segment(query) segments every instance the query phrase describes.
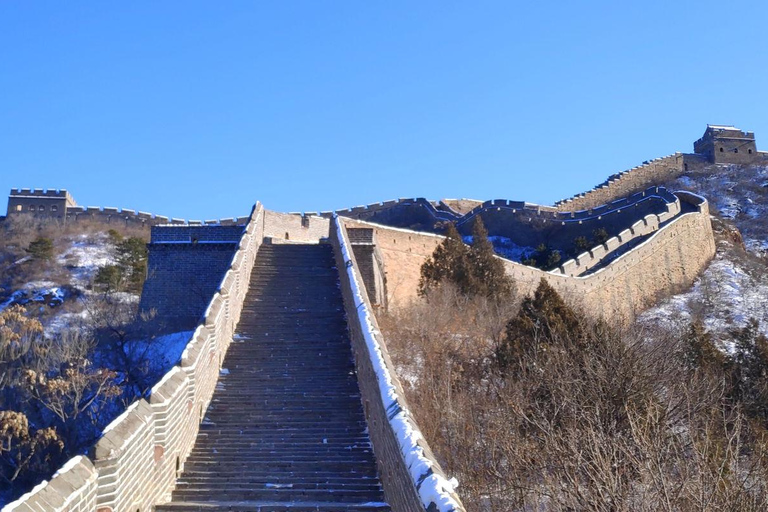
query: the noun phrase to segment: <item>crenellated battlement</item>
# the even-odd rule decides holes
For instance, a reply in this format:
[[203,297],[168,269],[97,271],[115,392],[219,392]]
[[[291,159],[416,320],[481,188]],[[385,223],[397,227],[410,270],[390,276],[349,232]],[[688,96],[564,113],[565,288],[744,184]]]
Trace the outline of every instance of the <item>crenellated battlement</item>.
[[61,198],[68,198],[74,205],[74,200],[66,189],[45,189],[15,188],[16,189],[11,189],[10,196],[37,198],[48,198],[52,197]]
[[65,189],[45,189],[15,188],[10,191],[7,211],[9,216],[21,214],[29,214],[39,217],[55,219],[64,222],[79,222],[88,221],[101,223],[145,226],[166,225],[197,226],[241,226],[247,223],[248,217],[229,218],[200,220],[189,220],[177,218],[124,208],[95,206],[81,206],[77,204],[73,196]]
[[650,185],[667,182],[690,172],[698,172],[713,164],[768,165],[768,153],[757,150],[754,132],[748,132],[732,126],[708,125],[703,136],[693,143],[694,153],[676,153],[644,162],[640,165],[628,170],[610,176],[607,180],[590,190],[556,202],[555,206],[558,210],[566,211],[589,208],[609,202],[619,197],[631,194]]

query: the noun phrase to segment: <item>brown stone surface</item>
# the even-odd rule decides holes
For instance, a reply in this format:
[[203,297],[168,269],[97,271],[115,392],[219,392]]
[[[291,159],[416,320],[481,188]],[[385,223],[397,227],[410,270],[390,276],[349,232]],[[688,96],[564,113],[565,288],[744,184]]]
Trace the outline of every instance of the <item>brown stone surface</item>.
[[[704,269],[714,255],[715,247],[707,206],[705,202],[700,211],[682,215],[650,237],[647,241],[602,269],[584,277],[570,277],[546,272],[504,259],[508,274],[514,279],[519,293],[523,295],[531,294],[543,277],[562,295],[584,306],[586,310],[613,320],[628,319],[654,303],[660,296],[682,290],[691,285],[700,271]],[[416,299],[421,266],[442,240],[441,236],[376,225],[344,218],[347,227],[368,227],[374,229],[378,249],[382,256],[386,282],[388,306],[392,308],[404,307]]]

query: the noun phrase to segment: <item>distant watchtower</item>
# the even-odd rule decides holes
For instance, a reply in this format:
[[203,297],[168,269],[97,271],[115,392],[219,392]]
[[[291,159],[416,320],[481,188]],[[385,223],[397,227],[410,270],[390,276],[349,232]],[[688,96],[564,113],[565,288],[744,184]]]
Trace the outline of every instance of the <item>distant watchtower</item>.
[[708,125],[704,135],[694,143],[694,152],[705,157],[712,163],[750,164],[763,159],[763,155],[757,151],[754,132],[745,132],[733,126]]
[[73,197],[64,189],[59,190],[49,189],[11,189],[8,202],[7,216],[25,213],[33,214],[37,216],[42,216],[62,219],[66,219],[67,208],[77,206]]

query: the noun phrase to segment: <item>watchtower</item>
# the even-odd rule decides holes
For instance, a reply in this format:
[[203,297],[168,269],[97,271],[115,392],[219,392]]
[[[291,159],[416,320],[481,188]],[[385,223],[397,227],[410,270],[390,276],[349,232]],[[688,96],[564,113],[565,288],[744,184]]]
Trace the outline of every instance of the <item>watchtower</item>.
[[745,132],[733,126],[707,125],[707,129],[702,137],[694,143],[694,152],[707,158],[708,162],[715,163],[750,164],[763,159],[763,155],[757,151],[754,132]]
[[62,219],[66,218],[67,208],[77,206],[73,197],[65,189],[11,189],[8,202],[7,216],[9,216],[23,213],[27,213],[36,215]]

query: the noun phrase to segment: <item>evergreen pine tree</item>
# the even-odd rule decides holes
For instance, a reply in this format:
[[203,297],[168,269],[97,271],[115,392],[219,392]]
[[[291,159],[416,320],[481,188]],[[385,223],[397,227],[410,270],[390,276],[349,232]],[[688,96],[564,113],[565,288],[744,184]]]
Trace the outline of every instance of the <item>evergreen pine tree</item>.
[[430,290],[444,281],[453,282],[464,294],[469,287],[470,278],[468,255],[469,251],[453,223],[447,226],[444,240],[435,250],[432,255],[421,267],[421,276],[419,284],[419,294],[423,296]]
[[53,242],[49,238],[39,237],[30,243],[26,251],[35,260],[47,261],[53,258]]
[[593,230],[592,234],[593,238],[593,244],[597,245],[605,243],[609,239],[609,234],[605,228],[598,228]]
[[712,369],[723,368],[726,364],[726,360],[723,354],[714,346],[710,333],[706,331],[700,320],[694,320],[690,325],[683,338],[683,355],[684,363],[688,369],[695,370],[700,368],[707,369]]
[[472,276],[470,293],[487,297],[496,300],[508,299],[512,292],[512,280],[506,273],[503,262],[496,255],[492,244],[488,237],[488,233],[480,216],[476,216],[472,229],[472,245],[469,252],[470,269]]
[[129,237],[119,242],[116,247],[118,264],[122,270],[122,274],[128,276],[129,286],[130,291],[140,292],[146,276],[148,252],[145,240],[138,237]]
[[572,255],[577,256],[585,251],[589,250],[589,242],[585,236],[580,236],[575,238],[573,244]]
[[584,336],[584,324],[576,313],[567,305],[559,294],[542,278],[533,296],[525,298],[517,315],[507,324],[505,337],[497,351],[497,360],[502,368],[510,367],[516,364],[527,351],[538,351],[542,346],[557,345],[567,348],[572,344],[582,344]]

